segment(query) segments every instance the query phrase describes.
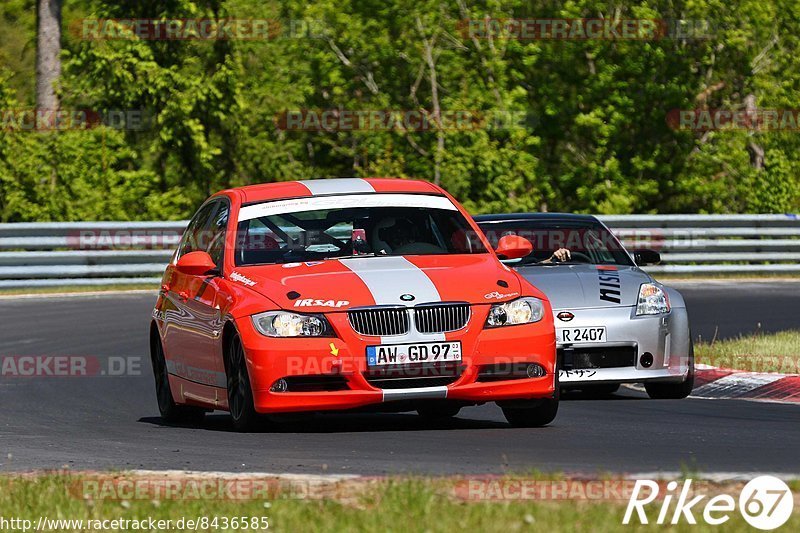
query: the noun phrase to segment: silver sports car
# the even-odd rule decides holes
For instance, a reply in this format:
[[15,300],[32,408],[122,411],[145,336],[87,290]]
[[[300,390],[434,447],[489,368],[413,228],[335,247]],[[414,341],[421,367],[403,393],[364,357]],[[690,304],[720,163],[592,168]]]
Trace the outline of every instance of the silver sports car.
[[549,297],[555,317],[557,342],[560,360],[559,378],[563,389],[581,389],[588,392],[609,394],[617,390],[621,383],[642,383],[651,398],[684,398],[691,392],[694,381],[694,356],[685,303],[679,292],[658,282],[636,265],[659,263],[660,255],[653,250],[639,250],[630,254],[606,226],[593,216],[549,213],[476,216],[476,220],[493,246],[503,235],[514,234],[527,238],[533,245],[533,251],[525,257],[503,262],[514,268]]

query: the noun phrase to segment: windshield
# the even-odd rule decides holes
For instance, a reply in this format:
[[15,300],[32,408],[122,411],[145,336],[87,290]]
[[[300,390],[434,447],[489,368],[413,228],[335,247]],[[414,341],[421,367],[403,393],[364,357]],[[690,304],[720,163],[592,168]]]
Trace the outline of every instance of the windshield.
[[[479,225],[492,245],[496,247],[498,241],[502,236],[510,234],[518,235],[529,240],[533,246],[533,253],[513,262],[514,266],[539,264],[544,265],[572,264],[581,263],[603,265],[633,265],[632,260],[616,237],[601,224],[597,222],[577,220],[530,220],[478,221]],[[570,260],[562,262],[555,260],[547,262],[556,250],[566,247],[570,252]]]
[[272,202],[243,207],[239,216],[235,257],[237,266],[271,263],[305,262],[361,256],[434,255],[488,253],[463,216],[447,198],[418,195],[371,194],[358,196],[352,195]]

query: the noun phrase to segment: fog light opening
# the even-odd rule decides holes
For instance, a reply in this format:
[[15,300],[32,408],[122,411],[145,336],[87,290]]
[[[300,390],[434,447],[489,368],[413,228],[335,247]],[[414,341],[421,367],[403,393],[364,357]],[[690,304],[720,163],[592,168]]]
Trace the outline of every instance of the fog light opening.
[[542,377],[546,375],[546,371],[541,365],[537,364],[529,364],[526,369],[527,375],[530,378]]
[[649,352],[645,352],[640,358],[640,363],[642,367],[647,368],[651,367],[653,365],[654,359],[653,355]]
[[281,378],[273,383],[273,384],[270,388],[270,392],[286,392],[288,389],[288,383],[285,379]]

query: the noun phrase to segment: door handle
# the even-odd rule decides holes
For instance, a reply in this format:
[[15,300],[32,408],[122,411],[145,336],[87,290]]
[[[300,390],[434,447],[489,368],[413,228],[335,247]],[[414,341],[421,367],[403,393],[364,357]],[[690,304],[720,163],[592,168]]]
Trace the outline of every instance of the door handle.
[[188,292],[186,291],[180,291],[178,295],[180,299],[184,300],[182,301],[187,301],[189,296]]
[[165,293],[169,292],[170,287],[169,286],[168,284],[162,284],[161,287],[161,292]]

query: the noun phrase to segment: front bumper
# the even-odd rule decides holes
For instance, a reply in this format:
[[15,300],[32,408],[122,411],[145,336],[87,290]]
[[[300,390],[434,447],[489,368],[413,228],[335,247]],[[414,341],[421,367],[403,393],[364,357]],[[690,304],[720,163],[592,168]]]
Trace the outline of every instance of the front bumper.
[[[554,317],[561,311],[571,311],[575,318],[567,323],[556,318],[556,328],[590,327],[605,326],[607,331],[607,341],[603,343],[579,343],[559,345],[558,349],[561,360],[559,378],[561,385],[566,386],[606,383],[639,383],[647,381],[678,382],[685,380],[691,363],[690,359],[688,317],[685,308],[673,308],[669,313],[662,315],[635,316],[635,307],[618,307],[614,308],[579,309],[554,309]],[[617,358],[612,361],[611,353]]]
[[[408,380],[409,386],[396,384],[386,387],[376,385],[366,361],[366,346],[389,343],[384,339],[359,335],[348,325],[346,313],[331,313],[327,317],[337,334],[336,338],[314,338],[292,339],[268,338],[258,333],[248,317],[237,320],[236,325],[244,345],[256,411],[264,413],[351,409],[376,404],[399,401],[453,400],[467,404],[516,399],[534,399],[552,397],[555,393],[556,352],[552,322],[544,320],[539,323],[492,329],[483,329],[489,306],[474,306],[472,319],[465,329],[446,335],[446,341],[461,341],[462,362],[445,385],[434,380]],[[481,373],[487,366],[525,364],[540,364],[546,373],[541,377],[485,381]],[[277,380],[289,378],[301,380],[307,378],[315,382],[322,380],[336,386],[338,390],[292,391],[279,392],[272,389]],[[442,340],[440,336],[418,335],[419,342]],[[415,367],[407,365],[398,371],[412,371]],[[420,383],[436,383],[430,386],[415,386]]]

